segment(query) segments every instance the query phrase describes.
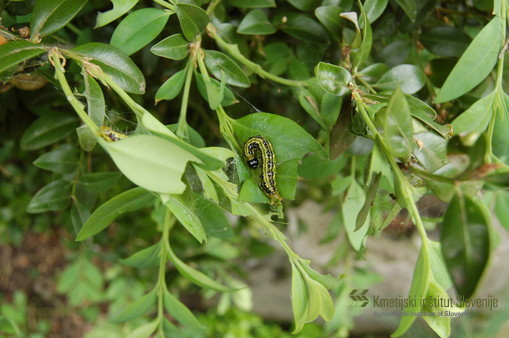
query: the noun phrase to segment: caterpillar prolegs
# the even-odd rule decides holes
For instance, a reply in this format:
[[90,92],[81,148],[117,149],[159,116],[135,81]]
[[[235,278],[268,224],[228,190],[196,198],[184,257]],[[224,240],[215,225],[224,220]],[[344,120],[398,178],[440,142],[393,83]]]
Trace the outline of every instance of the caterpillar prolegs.
[[[253,169],[255,169],[261,166],[260,187],[271,200],[271,204],[278,204],[282,199],[277,189],[276,182],[276,169],[275,165],[276,161],[275,154],[272,145],[268,140],[261,136],[255,136],[248,139],[244,146],[244,154],[246,157],[248,166]],[[258,153],[261,157],[261,160],[257,155]]]

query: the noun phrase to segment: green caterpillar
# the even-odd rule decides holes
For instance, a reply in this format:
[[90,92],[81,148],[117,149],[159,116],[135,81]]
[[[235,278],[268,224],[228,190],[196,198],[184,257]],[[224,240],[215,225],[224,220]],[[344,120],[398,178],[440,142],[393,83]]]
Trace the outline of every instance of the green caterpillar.
[[261,136],[255,136],[248,139],[244,146],[244,154],[246,157],[248,166],[253,169],[260,167],[260,161],[256,154],[260,152],[261,158],[261,166],[262,172],[260,176],[260,187],[271,200],[271,204],[278,204],[282,199],[276,187],[276,169],[275,165],[276,161],[275,154],[272,145],[268,140]]

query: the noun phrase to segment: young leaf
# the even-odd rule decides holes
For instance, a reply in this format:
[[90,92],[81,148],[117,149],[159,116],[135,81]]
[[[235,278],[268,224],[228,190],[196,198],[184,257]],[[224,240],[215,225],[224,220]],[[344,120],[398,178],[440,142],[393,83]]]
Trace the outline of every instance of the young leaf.
[[170,292],[165,289],[164,296],[164,306],[168,313],[185,326],[195,328],[203,328],[203,327],[190,310],[174,296]]
[[490,246],[489,221],[480,205],[469,197],[465,195],[455,194],[449,205],[447,210],[444,216],[440,236],[440,240],[442,244],[442,252],[447,268],[452,279],[456,290],[459,296],[468,299],[472,296],[484,272],[488,262],[490,254]]
[[320,62],[315,69],[315,75],[319,84],[321,88],[329,93],[339,96],[345,95],[348,91],[347,87],[351,79],[351,75],[349,71],[342,67],[322,62]]
[[233,231],[231,225],[226,216],[223,210],[216,204],[204,198],[198,194],[193,194],[194,198],[196,202],[195,210],[207,234],[207,235],[225,239],[233,236]]
[[111,319],[116,322],[125,322],[142,315],[149,311],[156,304],[157,294],[155,289],[154,289],[124,309],[118,314]]
[[78,151],[73,145],[67,144],[59,147],[53,150],[38,157],[33,163],[36,166],[43,169],[59,173],[67,173],[73,171],[76,167],[78,163]]
[[106,111],[104,96],[101,88],[97,81],[84,70],[82,70],[84,80],[85,84],[85,90],[84,94],[87,100],[87,112],[90,117],[97,125],[102,125],[105,117],[105,109]]
[[371,27],[370,22],[363,7],[359,1],[361,12],[361,16],[363,24],[362,35],[362,40],[361,44],[358,49],[352,52],[352,57],[354,66],[357,67],[361,66],[368,58],[371,51],[372,45],[372,31]]
[[475,87],[489,75],[497,61],[499,52],[503,44],[503,30],[505,26],[501,16],[495,16],[479,33],[471,43],[447,78],[434,101],[440,103],[454,99],[466,93]]
[[94,235],[106,228],[115,219],[122,214],[128,212],[136,210],[146,206],[153,202],[155,196],[143,189],[138,187],[139,188],[134,188],[118,195],[106,202],[97,209],[94,212],[83,226],[76,238],[76,241],[81,241]]
[[110,44],[118,48],[123,51],[128,55],[130,55],[141,49],[158,36],[161,31],[162,31],[172,12],[154,8],[142,8],[131,13],[119,23],[115,29],[111,38]]
[[193,4],[181,3],[176,4],[176,12],[179,19],[180,25],[183,33],[186,39],[190,42],[194,41],[197,35],[199,35],[202,33],[209,22],[209,18],[205,10]]
[[412,151],[414,142],[413,139],[413,131],[412,120],[409,107],[404,94],[401,90],[397,89],[394,93],[389,102],[387,108],[383,136],[385,139],[393,156],[405,159],[409,157]]
[[205,50],[205,58],[204,60],[208,70],[219,80],[223,79],[223,75],[226,83],[234,86],[246,88],[250,86],[250,80],[241,68],[232,60],[228,56],[221,52],[212,50]]
[[199,163],[203,162],[191,153],[166,139],[155,135],[135,135],[116,142],[107,142],[99,139],[101,146],[106,149],[121,172],[130,180],[137,185],[151,191],[163,193],[178,194],[182,193],[185,189],[186,185],[180,180],[188,161]]
[[342,205],[343,223],[345,227],[348,239],[352,247],[358,252],[363,247],[364,239],[369,229],[370,217],[367,215],[364,222],[358,230],[356,230],[356,220],[366,198],[362,187],[353,178],[346,194],[345,199]]
[[[407,306],[405,306],[404,311],[406,313],[415,313],[420,311],[422,307],[422,303],[420,300],[426,298],[428,291],[430,280],[432,278],[430,265],[429,252],[427,251],[431,249],[423,246],[427,244],[423,244],[414,271],[411,287],[407,298],[417,300],[414,302],[409,302]],[[411,326],[417,317],[415,316],[403,316],[397,329],[391,336],[394,337],[398,337],[404,334]]]
[[139,268],[147,268],[154,267],[159,265],[159,259],[161,248],[161,242],[141,250],[135,253],[129,257],[125,259],[120,260],[121,263],[132,267]]
[[305,280],[300,271],[293,262],[291,262],[292,270],[292,278],[291,291],[292,307],[294,318],[295,327],[292,333],[295,334],[302,330],[303,327],[306,322],[309,305],[309,296],[308,291]]
[[97,16],[97,20],[95,28],[101,27],[108,24],[122,16],[124,14],[128,12],[131,8],[135,6],[138,0],[111,0],[113,7],[111,10],[104,12],[100,12]]
[[237,33],[247,35],[268,35],[277,32],[273,25],[269,22],[268,18],[264,11],[256,9],[251,11],[243,18],[238,27]]
[[153,46],[150,50],[155,55],[175,60],[182,60],[188,55],[189,51],[189,42],[185,40],[181,34],[174,34],[164,39]]
[[111,188],[112,187],[117,184],[122,175],[118,172],[99,172],[97,173],[87,173],[80,176],[78,183],[83,186],[88,190],[92,192],[99,193]]
[[166,80],[156,93],[155,98],[156,103],[162,100],[171,100],[175,98],[181,91],[184,85],[185,81],[186,73],[186,69],[183,69],[172,75],[167,81]]
[[85,4],[88,1],[64,0],[45,0],[43,1],[37,1],[34,6],[30,28],[31,36],[34,37],[39,34],[43,36],[49,35],[57,31],[64,26],[75,17]]
[[196,285],[209,289],[222,292],[229,292],[234,291],[234,289],[224,286],[198,270],[194,269],[188,265],[187,265],[176,256],[168,245],[168,258],[175,266],[178,271]]
[[454,133],[458,135],[471,132],[480,133],[485,131],[492,117],[494,110],[493,104],[497,93],[494,91],[486,96],[478,100],[456,118],[452,123]]
[[47,48],[41,46],[24,40],[17,41],[11,41],[0,46],[0,73],[10,68],[21,64],[25,61],[43,53],[47,52]]
[[206,242],[206,234],[202,224],[199,218],[192,208],[187,204],[189,203],[185,199],[178,196],[170,196],[170,199],[164,204],[186,229],[190,233],[201,243]]
[[20,145],[23,150],[35,150],[57,142],[73,132],[78,124],[76,117],[74,115],[65,113],[52,113],[39,118],[26,129],[20,141]]
[[153,321],[140,326],[135,329],[126,336],[126,338],[142,338],[151,337],[157,328],[159,324],[158,320],[153,320]]
[[91,58],[91,62],[101,67],[104,72],[112,77],[115,82],[123,89],[128,92],[135,94],[143,94],[145,90],[145,80],[142,72],[130,58],[122,51],[112,45],[95,42],[91,42],[73,48],[72,51],[82,56]]
[[72,186],[70,182],[62,180],[57,180],[48,184],[39,190],[32,198],[27,207],[27,213],[40,213],[50,211],[55,211],[64,210],[68,206],[70,199]]

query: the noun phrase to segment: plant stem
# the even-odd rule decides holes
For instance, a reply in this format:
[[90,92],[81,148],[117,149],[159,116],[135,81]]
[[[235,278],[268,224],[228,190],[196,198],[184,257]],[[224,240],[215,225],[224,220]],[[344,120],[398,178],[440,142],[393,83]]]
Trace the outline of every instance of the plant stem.
[[186,120],[190,89],[194,67],[195,61],[195,57],[189,58],[186,68],[186,76],[181,106],[176,133],[178,136],[187,140],[188,139],[188,135],[187,120]]
[[49,52],[49,58],[55,69],[55,75],[68,101],[74,109],[80,118],[88,127],[92,132],[95,135],[99,134],[99,128],[88,115],[84,109],[83,105],[74,95],[68,83],[64,74],[65,70],[61,62],[61,58],[63,58],[59,52],[59,50],[55,48]]
[[208,34],[215,40],[218,45],[236,59],[243,64],[252,71],[261,77],[266,78],[278,83],[289,86],[296,87],[304,87],[308,85],[308,81],[301,81],[286,79],[275,75],[269,72],[264,70],[261,66],[253,62],[244,56],[239,50],[237,45],[230,44],[225,41],[217,34],[216,29],[212,24],[208,24],[207,29]]

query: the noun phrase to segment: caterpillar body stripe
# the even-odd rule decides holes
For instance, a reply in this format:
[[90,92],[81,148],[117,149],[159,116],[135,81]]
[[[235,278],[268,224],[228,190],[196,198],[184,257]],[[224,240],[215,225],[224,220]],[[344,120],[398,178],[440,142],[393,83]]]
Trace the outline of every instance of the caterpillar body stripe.
[[[255,136],[248,139],[244,146],[244,154],[247,160],[247,163],[250,168],[257,169],[261,164],[260,187],[263,191],[271,200],[271,204],[275,204],[282,200],[282,198],[279,194],[276,184],[276,170],[275,166],[276,160],[274,151],[272,145],[268,140],[261,136]],[[257,155],[258,153],[261,157],[261,160]]]
[[115,131],[110,128],[105,126],[101,126],[99,134],[105,140],[109,142],[113,142],[118,141],[127,137],[127,135],[122,134]]

